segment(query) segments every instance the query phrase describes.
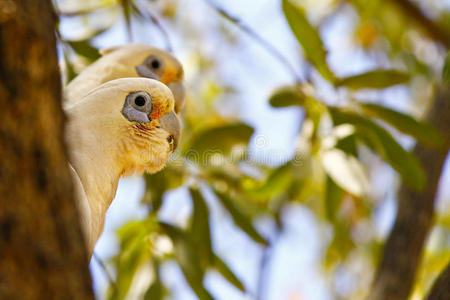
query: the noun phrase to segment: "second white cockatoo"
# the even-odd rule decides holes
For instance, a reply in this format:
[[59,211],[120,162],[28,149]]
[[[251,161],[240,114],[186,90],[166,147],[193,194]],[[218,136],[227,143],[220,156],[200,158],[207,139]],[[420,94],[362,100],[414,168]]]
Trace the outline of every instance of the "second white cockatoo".
[[154,79],[160,81],[168,86],[171,90],[174,96],[175,104],[174,108],[176,113],[180,112],[183,106],[185,98],[185,93],[183,83],[183,68],[180,62],[176,58],[166,51],[145,44],[134,43],[101,50],[102,57],[90,65],[86,68],[65,87],[65,107],[69,107],[84,97],[87,93],[101,84],[111,80],[128,77],[142,77]]
[[153,173],[162,169],[177,146],[180,138],[180,122],[173,110],[174,106],[174,100],[173,95],[167,86],[158,81],[144,78],[125,78],[109,81],[99,86],[88,93],[76,103],[66,109],[68,120],[66,131],[66,138],[69,148],[70,166],[74,180],[81,217],[81,221],[87,244],[89,255],[92,255],[95,244],[102,232],[106,212],[115,196],[117,186],[120,177],[136,173],[148,172]]

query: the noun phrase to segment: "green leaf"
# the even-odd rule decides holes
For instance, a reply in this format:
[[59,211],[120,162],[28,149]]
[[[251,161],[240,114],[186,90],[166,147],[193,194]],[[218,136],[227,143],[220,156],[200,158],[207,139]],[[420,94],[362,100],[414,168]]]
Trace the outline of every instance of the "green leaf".
[[305,108],[307,117],[313,122],[314,126],[314,131],[313,136],[316,136],[320,126],[320,123],[325,112],[327,112],[327,107],[320,101],[316,99],[311,97],[307,97],[305,100]]
[[179,167],[172,164],[169,164],[162,170],[156,173],[152,174],[145,173],[144,177],[146,184],[146,189],[143,197],[141,201],[146,204],[151,204],[151,213],[157,213],[159,210],[163,202],[163,197],[166,191],[180,187],[184,182],[186,176],[185,171],[182,167]]
[[64,58],[66,69],[66,83],[68,83],[77,76],[77,74],[69,58],[68,54],[64,51]]
[[130,288],[137,270],[150,257],[148,249],[142,244],[136,244],[132,249],[128,250],[126,255],[120,254],[119,261],[116,265],[117,275],[117,279],[115,283],[115,288],[111,289],[112,292],[108,298],[111,299],[118,300],[125,299],[128,292]]
[[322,164],[328,175],[342,188],[353,195],[362,196],[366,194],[369,185],[369,181],[361,164],[353,155],[349,155],[342,151],[334,148],[323,152],[321,156],[322,160]]
[[117,231],[119,239],[121,252],[113,259],[117,272],[117,279],[114,287],[109,290],[108,299],[120,300],[125,298],[130,288],[137,270],[150,258],[151,254],[149,247],[148,236],[157,229],[153,218],[142,220],[129,222]]
[[151,213],[156,214],[159,210],[162,205],[164,193],[166,192],[168,186],[168,182],[169,178],[168,178],[161,173],[165,170],[152,174],[147,174],[149,173],[144,174],[144,178],[146,183],[146,189],[143,197],[141,201],[143,203],[151,205]]
[[338,139],[336,144],[334,148],[339,149],[347,153],[356,157],[358,156],[358,153],[356,139],[354,134],[350,135],[341,139]]
[[289,85],[287,86],[283,86],[276,89],[269,98],[269,102],[271,106],[276,108],[294,106],[302,106],[304,103],[304,96],[299,87],[294,85]]
[[413,53],[405,51],[401,51],[403,52],[400,52],[401,58],[406,66],[408,70],[408,72],[414,74],[419,75],[423,75],[429,78],[433,76],[431,71],[428,65],[418,59]]
[[222,126],[211,128],[196,134],[193,137],[188,151],[186,151],[186,155],[190,158],[195,155],[195,159],[202,161],[208,161],[208,154],[218,153],[224,155],[228,155],[233,146],[240,144],[248,144],[249,140],[254,132],[253,128],[241,122],[227,124]]
[[291,29],[298,41],[302,46],[307,59],[314,65],[319,73],[326,79],[333,83],[335,82],[336,78],[329,68],[326,61],[326,55],[327,53],[324,49],[323,43],[318,32],[309,22],[303,9],[296,4],[293,3],[292,0],[282,0],[282,8],[288,23]]
[[122,9],[123,15],[125,19],[127,32],[129,41],[133,40],[132,39],[131,17],[130,2],[130,0],[120,0],[120,2]]
[[210,265],[213,260],[213,253],[211,241],[210,225],[209,220],[209,212],[208,207],[202,195],[198,189],[189,188],[190,195],[193,203],[193,208],[192,223],[190,229],[192,240],[196,243],[196,247],[198,250],[198,254],[201,260],[206,262],[205,265]]
[[163,300],[164,298],[164,287],[161,281],[158,279],[152,283],[144,295],[144,300]]
[[272,171],[272,173],[268,176],[263,185],[249,190],[246,192],[252,197],[256,197],[256,198],[269,200],[279,194],[286,192],[292,182],[292,178],[291,163],[289,162],[284,164]]
[[333,225],[333,231],[334,235],[332,240],[327,249],[323,263],[326,269],[328,270],[333,267],[345,260],[351,252],[355,247],[355,243],[354,243],[350,234],[351,233],[351,229],[348,222],[334,222]]
[[200,300],[207,299],[213,300],[213,298],[203,286],[204,269],[202,267],[196,247],[190,236],[179,228],[163,222],[158,223],[162,231],[170,237],[174,245],[174,251],[175,257],[189,285],[199,298]]
[[219,257],[216,255],[214,255],[214,267],[227,281],[233,285],[238,289],[245,293],[246,292],[245,288],[243,284],[237,277],[224,261]]
[[118,231],[117,229],[117,235],[119,239],[120,244],[120,248],[124,251],[133,246],[133,244],[137,240],[147,237],[150,234],[156,231],[156,221],[153,217],[149,217],[149,218],[142,220],[135,221],[131,221],[122,226]]
[[444,66],[442,72],[442,80],[444,84],[450,84],[450,51],[449,51],[445,59]]
[[159,266],[160,268],[159,262],[155,260],[153,261],[154,277],[155,277],[153,281],[147,290],[144,295],[144,300],[163,300],[166,293],[166,289],[164,285],[161,280]]
[[225,170],[224,168],[212,168],[204,172],[206,173],[209,182],[215,181],[218,182],[225,182],[228,186],[230,188],[235,190],[239,190],[242,189],[243,180],[248,177],[243,177],[243,174],[236,173],[233,169],[229,170]]
[[338,214],[338,209],[345,194],[345,191],[338,186],[332,179],[330,176],[327,176],[326,184],[325,197],[325,203],[326,215],[328,219],[332,222],[334,222],[337,212]]
[[411,187],[419,191],[423,189],[426,183],[426,177],[423,169],[416,157],[411,153],[403,149],[396,141],[389,132],[371,120],[354,112],[346,111],[333,107],[328,107],[335,124],[343,124],[347,123],[355,125],[357,132],[357,137],[389,164],[401,175],[405,183]]
[[248,217],[243,214],[235,205],[231,199],[225,194],[215,190],[215,195],[216,193],[218,199],[225,208],[230,214],[236,226],[240,228],[251,238],[256,242],[266,246],[268,245],[268,242],[256,231]]
[[428,146],[439,147],[443,145],[445,141],[444,136],[433,126],[427,122],[419,121],[410,116],[382,106],[374,104],[370,104],[359,104],[365,114],[372,117],[378,118],[384,121],[394,127],[398,130],[413,137],[420,142]]
[[339,86],[345,86],[351,89],[381,89],[389,87],[394,85],[406,83],[410,80],[410,76],[408,74],[395,70],[374,70],[368,72],[344,78],[339,80],[337,84]]
[[95,61],[97,59],[101,56],[98,50],[90,44],[89,40],[81,40],[79,41],[67,41],[67,42],[70,46],[77,54],[87,58],[91,61]]

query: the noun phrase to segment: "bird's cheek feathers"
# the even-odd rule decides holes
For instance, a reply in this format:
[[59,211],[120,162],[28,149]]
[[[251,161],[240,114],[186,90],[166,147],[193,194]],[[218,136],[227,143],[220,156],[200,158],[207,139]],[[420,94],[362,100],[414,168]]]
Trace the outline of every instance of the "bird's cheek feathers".
[[[124,176],[131,175],[135,173],[141,174],[142,172],[154,173],[160,170],[164,167],[170,156],[170,149],[168,144],[163,137],[157,134],[149,141],[145,141],[135,136],[132,141],[127,141],[129,151],[128,152],[124,170],[125,170]],[[133,143],[134,147],[129,147]]]
[[176,75],[177,75],[172,68],[167,68],[163,74],[162,75],[160,79],[160,81],[166,84],[174,81],[177,80]]
[[163,115],[171,111],[171,109],[173,105],[171,102],[166,103],[156,102],[155,104],[154,102],[152,113],[151,111],[150,117],[152,120],[156,120],[160,118]]

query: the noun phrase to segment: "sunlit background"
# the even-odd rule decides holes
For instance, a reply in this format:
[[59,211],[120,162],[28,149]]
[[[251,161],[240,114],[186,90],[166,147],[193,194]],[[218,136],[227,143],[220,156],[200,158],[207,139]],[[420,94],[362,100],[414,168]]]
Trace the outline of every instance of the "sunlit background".
[[[191,140],[193,133],[215,126],[240,121],[254,128],[244,159],[217,166],[236,176],[243,186],[252,188],[258,181],[262,187],[274,170],[295,159],[298,168],[310,178],[302,183],[298,197],[292,199],[282,193],[287,187],[283,176],[264,187],[270,197],[251,197],[255,203],[242,205],[258,231],[272,245],[268,249],[253,240],[239,228],[214,195],[212,189],[191,174],[185,178],[182,185],[165,193],[157,219],[185,228],[193,211],[188,186],[199,186],[210,209],[210,223],[213,249],[244,284],[246,292],[240,291],[214,270],[207,271],[203,284],[215,299],[313,299],[361,299],[367,293],[380,255],[380,247],[388,234],[396,214],[396,193],[401,181],[398,173],[366,147],[359,147],[358,166],[364,168],[363,174],[356,173],[356,182],[339,182],[332,170],[343,166],[320,167],[323,157],[310,148],[325,146],[326,138],[336,133],[327,118],[322,118],[319,135],[321,141],[313,146],[308,131],[313,122],[301,107],[274,108],[268,101],[273,92],[281,86],[294,84],[295,79],[287,67],[256,41],[202,0],[182,0],[150,1],[134,1],[141,11],[150,11],[161,23],[166,32],[174,54],[184,65],[188,99],[183,114],[186,126],[183,139]],[[216,0],[218,5],[244,22],[285,57],[313,96],[329,105],[344,106],[359,101],[380,104],[420,119],[426,110],[443,67],[445,50],[411,25],[406,16],[380,1],[299,0],[295,2],[304,8],[310,23],[319,28],[329,67],[336,77],[342,78],[375,69],[396,69],[409,73],[411,78],[407,83],[380,89],[354,91],[333,87],[305,58],[304,52],[290,29],[279,0]],[[119,1],[57,0],[56,7],[63,14],[59,28],[62,40],[79,42],[60,47],[62,69],[66,75],[69,68],[78,73],[89,61],[89,55],[77,50],[76,45],[85,46],[86,40],[97,49],[138,41],[166,49],[169,43],[157,25],[136,15],[131,16],[128,25]],[[152,190],[152,180],[136,176],[121,180],[116,197],[107,215],[104,232],[95,249],[96,256],[101,259],[115,281],[117,276],[113,259],[120,251],[117,230],[132,220],[144,220],[149,214],[149,205],[141,203],[146,189]],[[450,168],[446,167],[442,178],[436,207],[439,215],[427,243],[425,257],[421,266],[413,298],[419,300],[434,278],[450,258]],[[161,252],[160,276],[172,299],[197,299],[176,262],[168,254],[174,249],[170,239],[161,234],[152,242],[153,252]],[[140,299],[156,276],[150,260],[139,265],[126,299]],[[430,18],[450,28],[450,0],[425,0],[416,2]],[[96,259],[90,263],[97,299],[105,299],[110,281]],[[349,193],[330,208],[325,195],[327,178],[325,172]],[[395,130],[389,130],[405,149],[413,148],[414,139]],[[206,178],[205,182],[220,188],[221,181]],[[278,226],[275,212],[279,208],[282,227]],[[175,157],[171,163],[176,164],[181,159]],[[90,13],[76,14],[71,12],[86,11]],[[329,209],[335,210],[330,218]]]

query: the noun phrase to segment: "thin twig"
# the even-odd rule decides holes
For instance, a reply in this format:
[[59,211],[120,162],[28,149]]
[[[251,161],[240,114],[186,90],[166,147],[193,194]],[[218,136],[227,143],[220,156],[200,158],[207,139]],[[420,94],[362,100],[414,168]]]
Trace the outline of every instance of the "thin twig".
[[282,232],[278,231],[272,241],[270,241],[269,245],[264,248],[262,257],[260,262],[258,279],[257,283],[257,287],[255,300],[263,300],[266,294],[266,289],[268,281],[267,279],[268,271],[268,266],[272,258],[274,250],[273,248],[281,233]]
[[204,0],[207,4],[215,10],[222,16],[234,24],[259,44],[269,53],[281,63],[289,72],[293,76],[296,83],[300,84],[304,82],[301,76],[297,73],[295,69],[286,58],[283,54],[282,54],[272,45],[263,38],[254,30],[240,19],[232,15],[212,1],[210,0]]
[[100,267],[105,275],[110,285],[114,290],[117,288],[114,280],[113,277],[108,270],[102,259],[94,252],[92,256],[92,257],[97,263]]
[[[257,284],[257,288],[255,300],[263,300],[264,295],[267,295],[266,288],[268,284],[268,277],[269,271],[268,267],[270,262],[272,259],[274,252],[274,247],[277,243],[282,234],[282,230],[283,226],[280,219],[276,217],[277,223],[277,230],[274,235],[270,241],[268,246],[264,248],[263,254],[260,263],[259,270],[259,274]],[[287,198],[283,197],[280,202],[277,209],[277,216],[280,216],[284,207],[289,200]]]
[[[170,51],[168,52],[173,52],[173,48],[168,34],[158,17],[154,14],[152,13],[150,8],[148,4],[141,1],[139,1],[140,5],[140,6],[144,6],[144,14],[143,17],[147,17],[155,26],[160,32],[164,40],[166,50]],[[138,7],[134,7],[139,13],[143,13]],[[134,2],[132,5],[135,6]]]
[[169,52],[173,52],[173,48],[169,38],[168,34],[162,25],[157,17],[149,11],[147,13],[149,17],[156,27],[158,28],[162,35],[164,40],[165,40],[166,48]]

